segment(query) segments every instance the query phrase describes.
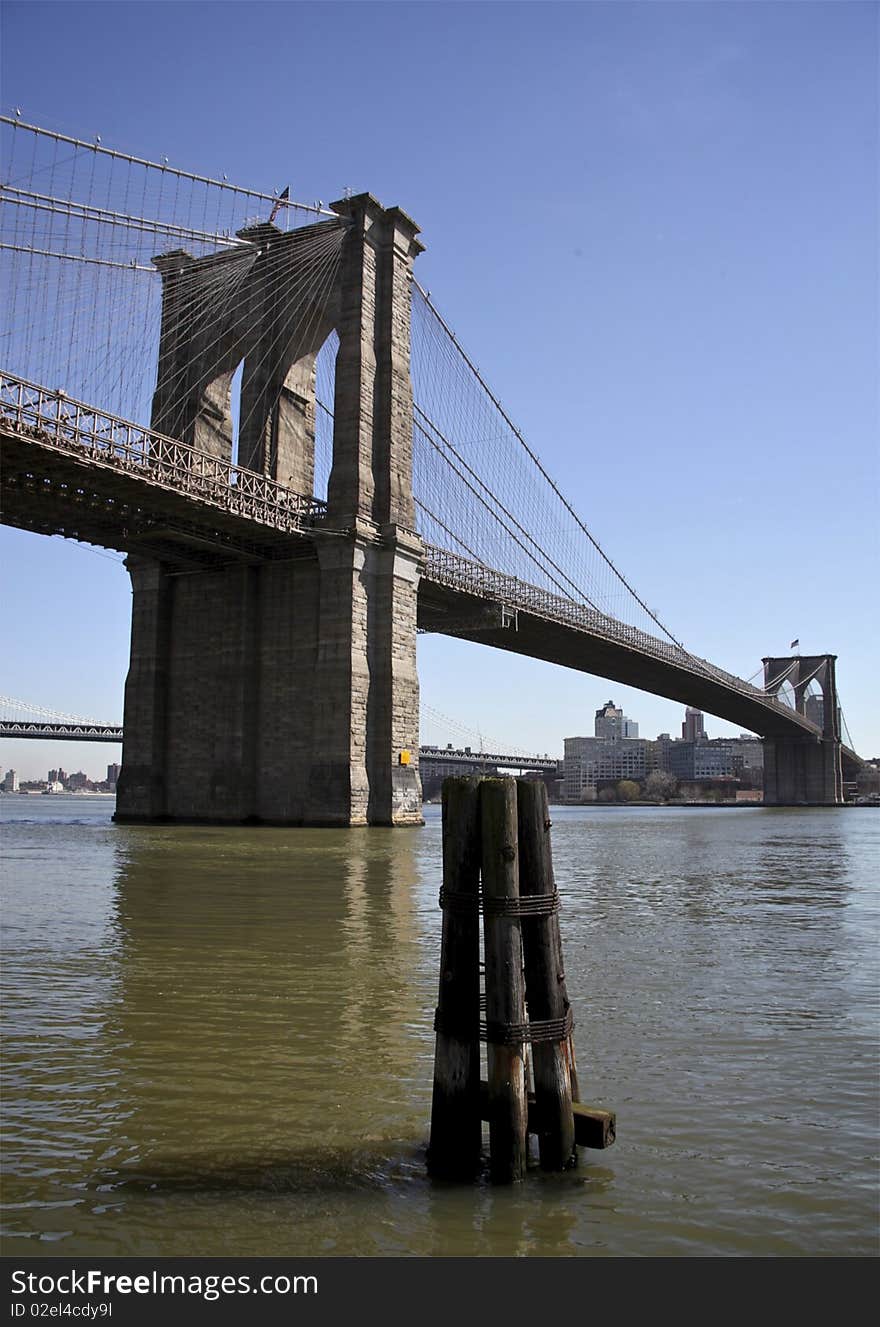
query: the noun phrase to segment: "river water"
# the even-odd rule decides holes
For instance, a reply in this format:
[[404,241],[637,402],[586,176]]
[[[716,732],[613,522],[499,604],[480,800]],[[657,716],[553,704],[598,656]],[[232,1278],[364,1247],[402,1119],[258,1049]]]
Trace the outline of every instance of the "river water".
[[878,1251],[878,903],[880,816],[873,810],[553,808],[553,844],[582,1096],[618,1112],[618,1142],[606,1152],[582,1151],[577,1170],[548,1177],[535,1170],[514,1189],[433,1184],[425,1173],[439,948],[440,818],[431,806],[423,830],[315,830],[114,826],[109,798],[0,798],[4,848],[5,1254],[27,1255],[875,1255]]

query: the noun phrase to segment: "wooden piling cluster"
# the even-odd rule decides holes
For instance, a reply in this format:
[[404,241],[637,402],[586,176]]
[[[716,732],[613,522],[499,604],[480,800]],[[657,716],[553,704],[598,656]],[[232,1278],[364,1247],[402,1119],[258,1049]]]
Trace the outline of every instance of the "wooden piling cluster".
[[[429,1160],[433,1176],[470,1179],[481,1165],[482,1119],[489,1121],[490,1171],[494,1183],[522,1180],[528,1161],[528,1132],[537,1134],[541,1168],[560,1171],[576,1162],[576,1144],[606,1148],[615,1138],[614,1114],[580,1105],[573,1043],[571,1009],[566,990],[558,916],[559,901],[554,882],[546,788],[543,783],[523,778],[448,778],[443,785],[443,922]],[[485,993],[481,998],[479,914],[483,914]],[[487,1079],[480,1080],[480,1039],[487,1042]]]

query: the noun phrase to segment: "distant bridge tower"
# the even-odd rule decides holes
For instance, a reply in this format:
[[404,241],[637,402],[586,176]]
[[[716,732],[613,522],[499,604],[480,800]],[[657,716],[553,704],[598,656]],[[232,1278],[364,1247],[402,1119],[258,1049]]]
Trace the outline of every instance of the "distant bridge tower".
[[163,310],[153,427],[225,461],[231,457],[233,430],[229,384],[243,363],[239,462],[302,494],[314,493],[315,355],[334,327],[338,333],[332,462],[326,519],[317,519],[314,538],[285,546],[278,560],[260,558],[184,571],[151,558],[129,555],[133,600],[131,658],[125,693],[123,765],[116,794],[119,819],[191,819],[344,825],[421,823],[415,612],[423,546],[414,531],[410,358],[411,271],[419,251],[418,228],[406,214],[363,194],[332,205],[339,218],[285,233],[267,222],[238,233],[246,245],[196,260],[180,250],[155,259],[163,280]]
[[814,679],[822,691],[822,737],[777,737],[764,739],[764,801],[770,805],[837,804],[843,802],[840,712],[835,677],[836,655],[764,658],[764,685],[769,694],[776,695],[786,682],[793,688],[796,712],[806,716],[807,688]]

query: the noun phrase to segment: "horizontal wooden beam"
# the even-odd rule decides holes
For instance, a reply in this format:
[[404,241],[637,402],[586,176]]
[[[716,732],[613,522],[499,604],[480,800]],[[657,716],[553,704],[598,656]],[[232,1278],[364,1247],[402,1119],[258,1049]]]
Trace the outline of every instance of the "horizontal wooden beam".
[[[576,1102],[573,1106],[575,1128],[575,1141],[578,1146],[599,1150],[608,1148],[616,1141],[616,1113]],[[528,1129],[530,1133],[537,1134],[536,1104],[534,1094],[530,1094],[528,1101]],[[481,1118],[488,1122],[488,1087],[485,1080],[481,1080],[480,1100],[481,1104]]]

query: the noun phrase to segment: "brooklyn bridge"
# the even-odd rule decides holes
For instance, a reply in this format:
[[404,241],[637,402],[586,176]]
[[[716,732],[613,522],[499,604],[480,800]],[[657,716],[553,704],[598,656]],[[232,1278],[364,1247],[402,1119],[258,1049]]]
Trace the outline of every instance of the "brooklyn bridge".
[[[765,739],[765,801],[771,804],[836,804],[846,769],[861,763],[843,733],[833,654],[765,658],[758,681],[738,678],[686,648],[621,573],[517,428],[415,274],[421,232],[407,213],[362,193],[325,206],[248,190],[2,117],[7,167],[0,230],[8,327],[0,381],[3,522],[124,552],[132,586],[131,656],[125,691],[123,760],[116,801],[119,819],[406,825],[420,822],[418,632],[441,632],[638,687],[725,719]],[[807,715],[812,694],[822,694],[821,727]]]

